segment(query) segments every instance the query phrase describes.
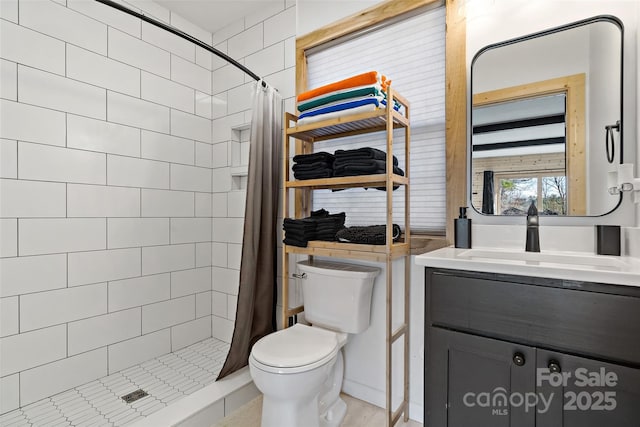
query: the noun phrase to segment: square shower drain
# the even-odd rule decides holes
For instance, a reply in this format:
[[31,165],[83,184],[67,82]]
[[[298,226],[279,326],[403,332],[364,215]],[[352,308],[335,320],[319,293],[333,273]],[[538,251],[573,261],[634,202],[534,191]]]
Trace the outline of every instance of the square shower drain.
[[144,397],[148,396],[148,393],[141,389],[139,389],[120,397],[127,403],[132,403]]

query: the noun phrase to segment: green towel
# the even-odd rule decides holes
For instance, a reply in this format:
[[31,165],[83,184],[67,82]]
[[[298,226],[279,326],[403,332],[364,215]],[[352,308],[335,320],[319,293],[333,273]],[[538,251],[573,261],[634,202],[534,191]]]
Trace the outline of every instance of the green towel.
[[366,87],[338,93],[328,94],[327,96],[300,103],[297,108],[301,112],[330,103],[346,99],[371,95],[372,96],[382,96],[382,92],[378,89],[374,87]]

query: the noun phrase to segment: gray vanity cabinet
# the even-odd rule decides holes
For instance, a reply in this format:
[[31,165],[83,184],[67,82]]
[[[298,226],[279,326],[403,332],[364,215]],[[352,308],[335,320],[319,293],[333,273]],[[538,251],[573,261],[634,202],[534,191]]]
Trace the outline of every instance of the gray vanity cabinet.
[[425,337],[425,427],[640,427],[640,288],[527,277],[426,268]]
[[[433,327],[429,348],[432,353],[428,370],[426,400],[427,426],[468,427],[484,426],[499,427],[535,427],[535,411],[525,412],[524,407],[508,409],[505,398],[512,393],[525,393],[535,387],[535,348],[473,335],[450,331]],[[492,405],[494,399],[496,404]]]
[[[537,349],[537,366],[543,369],[552,366],[561,374],[565,372],[572,373],[565,384],[554,387],[546,380],[543,385],[536,388],[537,393],[549,396],[552,392],[554,396],[548,410],[537,414],[537,427],[640,427],[640,370],[623,366],[547,350]],[[585,372],[604,374],[590,382],[581,374]],[[611,383],[616,385],[606,385],[606,376]]]

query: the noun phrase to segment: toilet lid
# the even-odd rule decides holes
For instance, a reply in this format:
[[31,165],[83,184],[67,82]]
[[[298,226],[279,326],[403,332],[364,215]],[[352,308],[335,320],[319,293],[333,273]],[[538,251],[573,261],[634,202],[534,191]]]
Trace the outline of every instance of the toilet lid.
[[289,328],[267,335],[254,344],[251,353],[257,361],[265,365],[283,368],[290,368],[308,365],[327,357],[338,350],[338,337],[336,333],[329,331],[300,324],[297,324]]

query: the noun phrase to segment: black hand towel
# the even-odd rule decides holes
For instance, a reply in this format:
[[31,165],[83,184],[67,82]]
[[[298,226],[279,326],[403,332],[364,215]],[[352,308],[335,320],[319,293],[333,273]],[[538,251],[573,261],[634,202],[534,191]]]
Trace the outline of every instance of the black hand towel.
[[331,163],[325,162],[316,162],[312,163],[306,163],[294,164],[291,169],[295,172],[302,171],[311,171],[325,169],[331,169],[332,167]]
[[[363,148],[348,150],[336,150],[335,155],[335,160],[341,162],[345,160],[363,159],[367,159],[386,160],[386,153],[381,150],[369,147],[363,147]],[[394,155],[393,158],[394,165],[398,166],[398,160]]]
[[[336,234],[336,238],[340,241],[352,243],[382,245],[386,243],[386,225],[374,225],[372,226],[358,226],[348,227],[341,230]],[[401,231],[400,227],[393,223],[393,240],[396,241],[400,237]]]
[[294,171],[294,178],[300,180],[314,179],[329,178],[333,176],[333,169],[319,169],[311,171]]
[[304,154],[300,154],[293,157],[293,161],[296,163],[308,163],[323,162],[332,163],[336,157],[334,155],[327,152],[314,152],[316,153]]

